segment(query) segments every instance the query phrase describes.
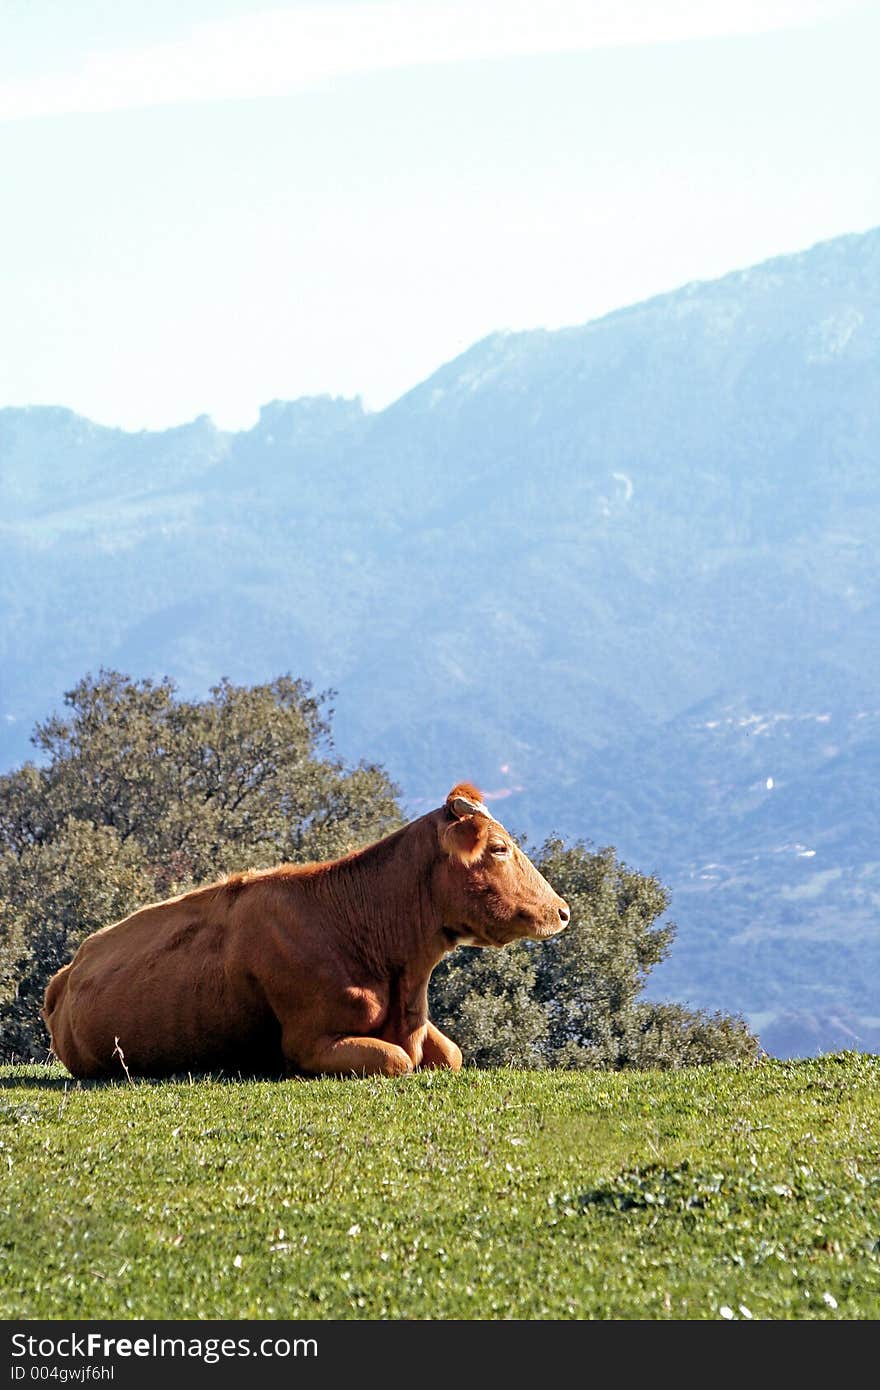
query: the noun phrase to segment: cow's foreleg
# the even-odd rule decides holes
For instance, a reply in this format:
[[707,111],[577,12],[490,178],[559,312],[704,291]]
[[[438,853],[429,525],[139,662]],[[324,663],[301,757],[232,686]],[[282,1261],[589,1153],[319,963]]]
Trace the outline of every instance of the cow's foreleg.
[[434,1024],[429,1021],[423,1043],[421,1067],[450,1069],[457,1072],[462,1066],[462,1053],[456,1044],[442,1033]]
[[351,1075],[383,1075],[397,1077],[413,1071],[413,1062],[401,1046],[373,1037],[344,1036],[336,1039],[326,1038],[312,1051],[307,1060],[295,1064],[296,1070],[310,1074]]

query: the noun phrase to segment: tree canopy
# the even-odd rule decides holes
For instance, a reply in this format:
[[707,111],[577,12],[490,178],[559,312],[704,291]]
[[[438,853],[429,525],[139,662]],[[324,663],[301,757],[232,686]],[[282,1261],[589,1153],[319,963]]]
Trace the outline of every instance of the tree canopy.
[[611,848],[592,850],[582,842],[569,846],[553,838],[531,854],[541,871],[568,903],[572,916],[567,930],[546,943],[523,942],[502,952],[458,950],[435,971],[431,986],[432,1015],[441,1027],[448,1023],[466,1054],[479,1064],[580,1068],[669,1067],[754,1057],[758,1043],[741,1018],[692,1010],[677,1004],[660,1004],[639,1000],[651,969],[667,955],[675,935],[674,924],[660,921],[668,906],[668,894],[658,879],[640,874],[620,862]]

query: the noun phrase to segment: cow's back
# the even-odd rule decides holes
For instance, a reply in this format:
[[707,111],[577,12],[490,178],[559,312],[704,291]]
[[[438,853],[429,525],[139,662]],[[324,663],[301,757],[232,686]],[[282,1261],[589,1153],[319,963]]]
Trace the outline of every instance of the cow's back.
[[228,893],[217,887],[148,906],[85,939],[71,962],[50,981],[43,1008],[55,1053],[76,1077],[98,1077],[122,1073],[116,1042],[131,1073],[152,1074],[225,1067],[266,1069],[272,1058],[280,1058],[277,1025],[256,983],[229,972],[231,925]]

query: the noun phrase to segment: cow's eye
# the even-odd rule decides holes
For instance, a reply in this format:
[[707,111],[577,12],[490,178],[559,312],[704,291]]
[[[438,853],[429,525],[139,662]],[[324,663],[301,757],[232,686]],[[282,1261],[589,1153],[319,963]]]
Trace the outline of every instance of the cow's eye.
[[494,856],[501,857],[506,857],[509,853],[509,847],[503,844],[497,844],[492,846],[490,851]]

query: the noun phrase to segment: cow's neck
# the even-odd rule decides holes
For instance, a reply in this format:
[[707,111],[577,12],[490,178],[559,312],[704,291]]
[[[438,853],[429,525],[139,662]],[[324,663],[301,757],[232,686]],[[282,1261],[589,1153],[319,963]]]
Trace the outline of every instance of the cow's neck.
[[426,817],[380,842],[329,867],[323,874],[323,891],[333,898],[334,922],[348,950],[376,978],[426,978],[448,948],[432,895],[432,875],[437,846],[436,829]]

